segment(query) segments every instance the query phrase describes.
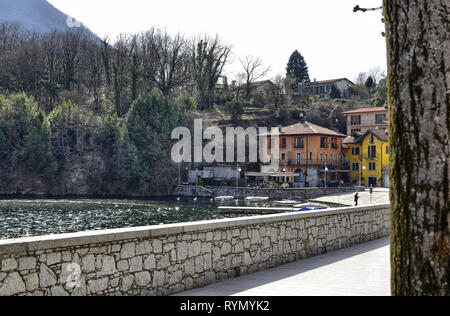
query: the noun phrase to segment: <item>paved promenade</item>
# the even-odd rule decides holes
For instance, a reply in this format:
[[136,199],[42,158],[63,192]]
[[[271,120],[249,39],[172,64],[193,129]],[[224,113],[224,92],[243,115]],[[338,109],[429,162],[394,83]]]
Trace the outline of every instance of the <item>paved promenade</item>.
[[389,238],[384,238],[379,240],[336,251],[320,256],[277,267],[272,269],[228,280],[202,288],[180,293],[179,296],[386,296],[390,295],[390,273],[389,250]]
[[[371,196],[368,188],[363,192],[359,192],[359,196],[358,205],[362,206],[374,204],[387,204],[390,202],[389,195],[389,189],[379,188],[374,188]],[[354,201],[355,192],[350,193],[346,193],[325,196],[318,198],[310,200],[316,202],[334,203],[349,206],[354,206],[355,202]]]

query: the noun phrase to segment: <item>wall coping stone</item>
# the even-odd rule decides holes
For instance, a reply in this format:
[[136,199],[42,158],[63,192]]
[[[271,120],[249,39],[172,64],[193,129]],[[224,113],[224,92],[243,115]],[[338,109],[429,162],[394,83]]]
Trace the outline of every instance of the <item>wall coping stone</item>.
[[190,232],[205,231],[223,228],[228,228],[263,224],[268,223],[288,221],[326,216],[347,213],[376,210],[389,208],[391,204],[375,204],[366,206],[335,208],[324,210],[309,211],[305,212],[254,216],[215,220],[211,220],[152,226],[114,229],[61,234],[33,237],[29,237],[16,239],[0,240],[0,254],[23,253],[28,253],[33,251],[80,246],[136,239],[152,238],[160,236],[173,235]]

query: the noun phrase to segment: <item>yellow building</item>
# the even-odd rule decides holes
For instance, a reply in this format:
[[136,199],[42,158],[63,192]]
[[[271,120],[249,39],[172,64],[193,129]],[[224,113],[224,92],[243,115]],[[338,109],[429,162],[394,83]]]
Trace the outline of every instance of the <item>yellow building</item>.
[[389,187],[389,142],[388,135],[384,130],[378,129],[368,130],[364,133],[365,134],[346,137],[343,142],[344,151],[347,159],[350,164],[350,177],[352,184],[358,185],[361,181],[361,185],[377,187]]

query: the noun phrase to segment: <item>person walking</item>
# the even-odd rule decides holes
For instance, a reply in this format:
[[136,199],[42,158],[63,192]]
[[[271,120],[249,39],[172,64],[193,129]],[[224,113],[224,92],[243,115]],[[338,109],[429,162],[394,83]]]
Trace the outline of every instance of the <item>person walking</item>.
[[355,205],[356,206],[358,206],[359,193],[357,192],[354,197]]

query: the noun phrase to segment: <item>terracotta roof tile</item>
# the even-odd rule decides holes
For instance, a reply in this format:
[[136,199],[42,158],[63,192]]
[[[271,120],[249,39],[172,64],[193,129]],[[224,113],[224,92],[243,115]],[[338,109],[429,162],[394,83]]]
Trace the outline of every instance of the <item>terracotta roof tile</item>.
[[280,135],[321,135],[341,137],[343,138],[346,136],[326,128],[307,122],[304,123],[299,123],[290,126],[282,127],[280,131]]
[[387,112],[387,109],[383,107],[373,107],[371,108],[362,108],[350,111],[343,112],[343,114],[356,114],[360,113],[375,112]]

